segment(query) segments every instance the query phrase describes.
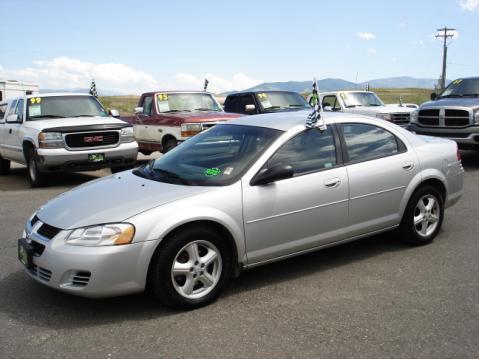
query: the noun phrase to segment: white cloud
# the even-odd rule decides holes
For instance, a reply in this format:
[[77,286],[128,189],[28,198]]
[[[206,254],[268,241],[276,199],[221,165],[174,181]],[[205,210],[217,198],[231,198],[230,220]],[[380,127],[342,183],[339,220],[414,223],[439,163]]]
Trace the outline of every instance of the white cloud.
[[65,57],[59,57],[48,61],[38,60],[32,62],[34,66],[17,69],[4,69],[0,67],[0,77],[12,79],[31,81],[38,82],[41,88],[89,88],[91,79],[94,78],[98,88],[103,89],[113,90],[124,93],[137,93],[158,88],[159,84],[153,76],[145,72],[137,70],[120,63],[110,63],[96,64],[82,61],[77,59]]
[[190,89],[203,89],[204,79],[207,78],[209,82],[208,90],[214,93],[219,93],[234,90],[243,90],[259,84],[264,81],[252,78],[241,72],[237,72],[229,80],[213,74],[207,74],[200,76],[196,76],[192,74],[184,73],[178,73],[172,78],[181,88]]
[[360,32],[356,34],[359,37],[365,40],[372,40],[376,38],[376,35],[372,33],[364,32]]
[[391,60],[394,62],[398,61],[397,60],[397,58],[395,57],[391,57]]
[[469,11],[475,11],[479,9],[478,7],[479,5],[479,0],[459,0],[458,2],[459,4],[464,10]]
[[405,22],[401,22],[400,25],[400,27],[404,28],[405,26],[406,28],[406,23]]
[[376,54],[377,52],[377,50],[373,48],[369,48],[371,49],[368,49],[368,53],[371,54]]

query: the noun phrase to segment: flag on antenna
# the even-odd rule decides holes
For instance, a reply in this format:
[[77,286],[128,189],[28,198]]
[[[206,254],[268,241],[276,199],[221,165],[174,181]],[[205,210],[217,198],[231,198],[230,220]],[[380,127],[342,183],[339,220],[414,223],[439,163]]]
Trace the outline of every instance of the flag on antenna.
[[312,93],[310,98],[309,103],[313,110],[307,117],[306,126],[308,128],[317,128],[322,131],[326,129],[326,126],[322,118],[322,109],[318,92],[318,88],[316,78],[314,78],[312,86]]
[[98,97],[97,89],[96,88],[96,84],[94,79],[93,78],[91,84],[90,88],[89,93],[95,97]]
[[205,78],[204,83],[204,91],[207,91],[207,88],[209,83],[208,79]]

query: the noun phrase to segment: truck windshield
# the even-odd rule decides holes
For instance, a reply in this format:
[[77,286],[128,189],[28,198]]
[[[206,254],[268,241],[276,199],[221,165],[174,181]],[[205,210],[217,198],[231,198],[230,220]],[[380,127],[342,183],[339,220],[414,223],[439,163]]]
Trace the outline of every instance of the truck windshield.
[[379,98],[376,94],[369,92],[341,92],[340,95],[343,100],[346,107],[348,108],[364,106],[384,106],[384,104]]
[[205,93],[160,93],[156,95],[158,108],[158,113],[184,112],[205,111],[221,111],[221,108],[211,94]]
[[458,79],[450,83],[444,91],[440,94],[439,98],[452,97],[479,97],[479,77],[474,79]]
[[265,111],[270,111],[286,109],[309,109],[310,107],[304,98],[300,94],[292,92],[264,92],[256,94],[261,105]]
[[137,169],[132,173],[151,180],[185,185],[208,186],[223,186],[236,182],[252,164],[283,132],[279,130],[254,126],[220,124],[193,137],[162,156]]
[[108,115],[106,111],[98,101],[92,96],[45,96],[41,97],[33,97],[28,99],[27,104],[27,121],[41,120],[55,118],[80,117],[93,117],[97,116],[102,117],[107,117]]

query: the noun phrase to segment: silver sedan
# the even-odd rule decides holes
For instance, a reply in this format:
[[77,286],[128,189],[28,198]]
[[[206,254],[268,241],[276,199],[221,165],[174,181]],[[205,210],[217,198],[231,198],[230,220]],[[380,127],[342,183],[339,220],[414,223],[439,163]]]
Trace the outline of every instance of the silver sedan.
[[192,308],[207,304],[216,298],[230,277],[239,275],[241,270],[395,229],[401,239],[413,245],[422,245],[431,242],[440,230],[446,208],[456,203],[463,193],[463,170],[456,143],[445,139],[417,136],[389,122],[355,115],[329,113],[325,115],[326,128],[309,128],[306,124],[307,112],[288,112],[237,119],[214,127],[192,138],[160,158],[141,167],[90,182],[61,195],[44,205],[28,220],[18,248],[19,257],[31,277],[48,286],[77,295],[92,297],[120,295],[142,291],[148,286],[162,303],[177,307]]

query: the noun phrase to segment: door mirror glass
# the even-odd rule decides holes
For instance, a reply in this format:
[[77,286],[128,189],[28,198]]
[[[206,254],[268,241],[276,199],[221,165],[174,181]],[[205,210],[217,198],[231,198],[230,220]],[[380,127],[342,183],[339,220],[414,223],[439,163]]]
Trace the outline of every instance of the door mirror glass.
[[431,100],[435,100],[437,98],[437,94],[435,93],[431,93],[430,98]]
[[18,115],[16,114],[12,114],[7,116],[6,121],[8,123],[17,123],[19,122]]
[[111,116],[117,118],[121,117],[120,116],[119,111],[115,109],[113,109],[109,110],[110,117]]
[[245,112],[250,113],[255,111],[256,107],[254,104],[248,104],[246,105],[245,106]]
[[143,113],[143,107],[135,107],[134,112],[135,110],[135,114],[139,114]]
[[253,186],[262,185],[281,180],[294,177],[294,171],[291,165],[279,164],[269,168],[268,168],[258,173],[253,179],[250,184]]

